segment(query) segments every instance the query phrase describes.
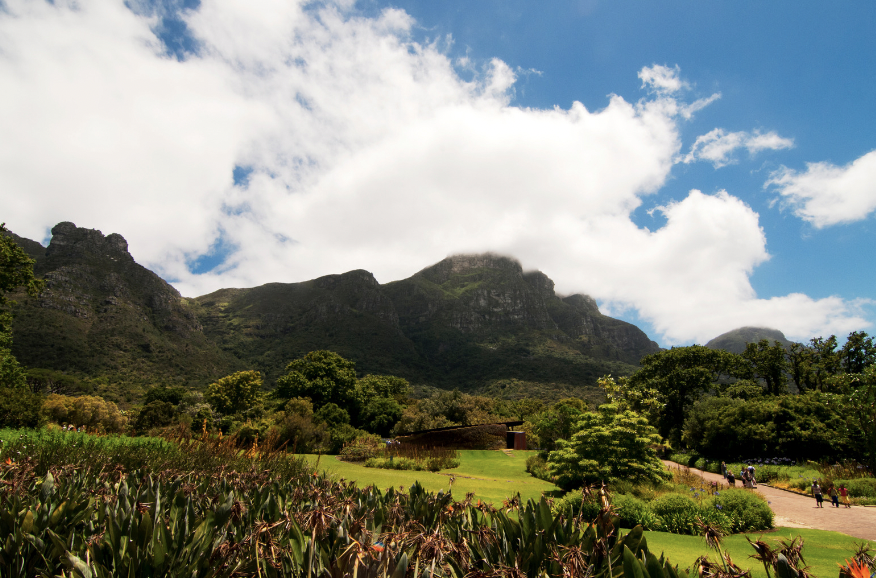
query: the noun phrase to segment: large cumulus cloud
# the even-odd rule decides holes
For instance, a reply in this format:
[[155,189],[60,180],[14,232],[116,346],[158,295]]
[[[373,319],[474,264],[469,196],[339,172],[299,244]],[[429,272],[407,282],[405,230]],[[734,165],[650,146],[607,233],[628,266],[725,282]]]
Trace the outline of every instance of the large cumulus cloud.
[[[516,73],[508,64],[494,59],[463,79],[445,50],[449,39],[415,43],[410,16],[395,9],[367,19],[346,2],[305,5],[301,2],[217,0],[182,14],[199,50],[181,59],[170,57],[156,36],[158,18],[135,14],[120,0],[45,3],[7,0],[0,22],[0,190],[7,222],[18,233],[42,239],[50,225],[62,220],[124,234],[136,258],[170,278],[185,295],[196,295],[224,286],[249,286],[270,281],[296,281],[355,268],[368,268],[383,282],[404,277],[450,253],[488,250],[512,255],[555,278],[560,292],[588,292],[611,308],[634,308],[669,342],[700,341],[739,325],[773,325],[795,336],[857,328],[864,323],[851,302],[794,295],[760,300],[748,281],[754,268],[769,257],[757,214],[733,195],[690,192],[686,198],[661,208],[667,224],[654,231],[636,226],[630,217],[643,197],[662,188],[680,156],[679,125],[718,96],[686,103],[686,87],[677,67],[649,66],[638,72],[646,92],[635,103],[613,95],[604,110],[588,110],[579,102],[566,109],[535,110],[511,106]],[[194,274],[192,261],[218,247],[228,252],[224,262],[208,273]],[[232,180],[235,167],[249,178]]]

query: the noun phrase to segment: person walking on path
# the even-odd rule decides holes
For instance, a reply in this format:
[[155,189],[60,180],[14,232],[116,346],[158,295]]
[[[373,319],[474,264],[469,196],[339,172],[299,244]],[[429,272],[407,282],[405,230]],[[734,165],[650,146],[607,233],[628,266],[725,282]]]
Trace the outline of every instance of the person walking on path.
[[839,509],[839,496],[836,487],[832,484],[830,484],[828,491],[833,506]]
[[839,490],[839,492],[842,497],[843,504],[848,508],[852,507],[851,506],[848,494],[848,489],[841,483]]
[[727,476],[727,468],[726,464],[723,460],[721,463],[721,474],[726,480]]
[[823,508],[823,498],[822,489],[816,481],[813,481],[811,488],[811,491],[816,500],[818,508]]

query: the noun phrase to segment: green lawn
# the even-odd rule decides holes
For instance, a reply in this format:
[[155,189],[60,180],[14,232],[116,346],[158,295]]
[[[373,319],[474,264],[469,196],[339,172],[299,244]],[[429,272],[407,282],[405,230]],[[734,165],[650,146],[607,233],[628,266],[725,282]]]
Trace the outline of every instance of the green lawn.
[[[552,484],[532,477],[525,470],[525,461],[535,451],[513,451],[508,455],[501,451],[472,451],[459,451],[460,466],[437,473],[378,469],[340,461],[334,456],[322,456],[319,463],[319,469],[337,477],[355,481],[359,487],[374,485],[382,489],[392,486],[407,488],[418,480],[428,491],[448,490],[451,475],[455,478],[453,485],[454,496],[461,500],[468,492],[475,493],[475,498],[498,505],[504,500],[519,492],[523,501],[530,499],[538,500],[543,493],[561,495],[561,490]],[[317,456],[308,454],[307,459],[312,463],[316,462]]]
[[[477,498],[497,505],[519,491],[522,499],[539,499],[543,492],[562,494],[555,485],[530,477],[525,471],[526,458],[536,452],[513,451],[510,456],[500,451],[460,451],[460,467],[436,473],[388,470],[370,468],[337,460],[335,456],[321,456],[318,468],[337,477],[355,481],[360,487],[373,484],[382,489],[392,486],[406,488],[418,480],[429,491],[447,491],[451,474],[455,478],[453,488],[456,499],[462,499],[467,492],[474,492]],[[772,532],[747,534],[754,540],[761,536],[767,542],[799,535],[805,540],[803,553],[813,575],[819,578],[833,578],[838,575],[837,564],[849,558],[859,540],[841,533],[807,529],[779,528]],[[712,555],[701,537],[649,531],[646,535],[650,549],[657,554],[663,551],[673,564],[685,569],[703,554]],[[726,537],[723,544],[736,564],[743,568],[750,568],[754,578],[767,578],[760,563],[750,558],[754,551],[745,539],[745,534]],[[311,455],[307,459],[314,464],[317,456]]]
[[[842,563],[851,556],[856,544],[864,541],[841,533],[809,529],[787,528],[778,528],[772,532],[746,534],[753,540],[760,538],[768,544],[779,538],[788,541],[799,534],[804,540],[803,554],[812,574],[818,578],[835,578],[838,574],[837,563]],[[645,533],[650,550],[656,554],[664,552],[673,565],[677,565],[681,568],[687,568],[699,557],[708,552],[713,559],[715,553],[709,551],[702,537],[649,531]],[[761,563],[749,557],[755,553],[742,533],[724,538],[723,547],[739,567],[751,569],[753,578],[767,578]]]

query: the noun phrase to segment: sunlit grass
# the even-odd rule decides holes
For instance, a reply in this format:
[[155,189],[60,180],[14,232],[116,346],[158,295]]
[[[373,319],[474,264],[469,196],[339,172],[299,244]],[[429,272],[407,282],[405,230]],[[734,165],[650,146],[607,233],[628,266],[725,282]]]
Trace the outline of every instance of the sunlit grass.
[[[319,469],[337,477],[355,481],[359,487],[374,485],[381,489],[402,486],[406,488],[418,480],[428,491],[447,491],[450,487],[450,477],[454,478],[452,489],[455,496],[460,500],[469,492],[475,493],[475,499],[498,505],[519,492],[524,503],[527,499],[539,500],[543,493],[560,493],[559,488],[548,482],[531,477],[525,470],[525,460],[532,452],[512,451],[508,455],[501,451],[485,451],[459,450],[460,463],[459,467],[436,473],[379,469],[337,460],[335,456],[322,456],[319,460]],[[310,455],[306,457],[310,463],[315,463],[318,456]]]
[[[755,540],[760,539],[771,544],[778,539],[789,541],[796,536],[801,536],[804,540],[803,554],[812,574],[818,578],[838,576],[837,563],[842,563],[851,556],[856,544],[867,541],[836,532],[812,529],[784,528],[779,527],[774,531],[758,533],[738,534],[724,538],[722,547],[728,552],[735,563],[743,569],[750,568],[753,578],[766,578],[766,574],[760,562],[751,558],[754,553],[745,536]],[[688,568],[698,557],[707,554],[714,558],[714,552],[708,549],[702,537],[649,531],[645,535],[652,553],[658,554],[662,551],[670,560],[672,564],[682,568]]]

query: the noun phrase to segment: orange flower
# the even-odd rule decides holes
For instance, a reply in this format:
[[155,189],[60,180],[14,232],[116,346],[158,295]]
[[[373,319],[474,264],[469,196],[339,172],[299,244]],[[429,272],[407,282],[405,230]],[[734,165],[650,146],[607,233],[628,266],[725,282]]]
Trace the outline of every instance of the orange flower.
[[843,566],[839,564],[841,571],[844,574],[849,578],[870,578],[870,571],[866,566],[854,560],[850,562],[846,559],[847,566]]

